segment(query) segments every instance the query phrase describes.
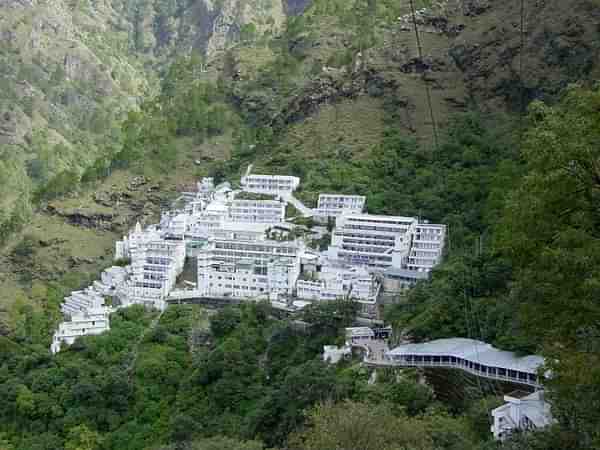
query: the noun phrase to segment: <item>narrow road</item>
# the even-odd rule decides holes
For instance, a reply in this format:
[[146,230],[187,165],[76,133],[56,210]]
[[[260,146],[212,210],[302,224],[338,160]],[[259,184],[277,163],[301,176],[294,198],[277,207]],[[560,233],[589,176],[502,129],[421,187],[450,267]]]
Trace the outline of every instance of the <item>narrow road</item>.
[[313,210],[305,206],[301,201],[296,198],[291,194],[286,194],[288,195],[283,195],[282,197],[285,201],[290,203],[305,217],[312,217],[314,214]]

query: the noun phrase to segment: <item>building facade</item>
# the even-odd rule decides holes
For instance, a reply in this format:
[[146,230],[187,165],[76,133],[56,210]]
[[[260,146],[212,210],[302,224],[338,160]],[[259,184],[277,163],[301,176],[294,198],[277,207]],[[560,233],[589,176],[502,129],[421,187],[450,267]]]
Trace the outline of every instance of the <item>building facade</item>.
[[446,234],[446,226],[437,224],[427,224],[421,223],[416,226],[406,266],[410,270],[422,272],[428,272],[440,262],[442,258]]
[[125,302],[130,303],[137,303],[156,308],[160,310],[165,308],[164,300],[175,285],[177,276],[181,273],[185,260],[185,244],[183,240],[161,240],[147,243],[133,251],[131,265],[132,275],[127,285]]
[[99,307],[97,308],[90,308],[84,311],[71,314],[70,319],[59,324],[58,330],[54,333],[51,348],[51,353],[57,353],[65,343],[67,345],[72,345],[78,337],[89,335],[97,335],[109,330],[110,326],[109,317],[110,313],[110,309],[105,307]]
[[266,240],[248,240],[224,239],[212,238],[204,249],[199,253],[197,258],[198,276],[197,287],[204,295],[225,297],[229,296],[237,298],[255,298],[259,297],[272,298],[292,295],[300,272],[300,262],[301,246],[294,242],[281,242]]
[[336,219],[336,226],[332,234],[332,241],[327,253],[330,258],[342,260],[354,265],[364,265],[377,268],[402,267],[405,263],[408,256],[411,242],[411,237],[417,225],[417,219],[409,217],[386,216],[363,214],[343,214]]
[[321,267],[321,271],[312,274],[312,279],[306,280],[299,279],[296,284],[296,293],[297,297],[305,300],[322,301],[350,298],[361,303],[375,304],[376,302],[379,289],[379,284],[375,276],[362,267],[350,267],[338,264],[328,264],[326,260]]
[[550,404],[545,401],[544,396],[544,391],[539,390],[532,393],[517,391],[504,396],[505,404],[492,410],[491,414],[493,419],[491,430],[496,440],[503,440],[507,438],[513,433],[517,431],[525,431],[539,429],[550,425],[553,421]]
[[285,221],[285,203],[277,200],[235,200],[230,204],[229,214],[229,218],[232,222],[255,223],[277,224]]
[[275,195],[288,195],[295,191],[299,185],[300,181],[299,177],[276,175],[260,175],[250,174],[241,178],[242,191]]
[[446,225],[419,223],[417,218],[409,217],[387,216],[344,213],[336,218],[336,226],[333,232],[331,245],[328,250],[328,257],[342,260],[355,265],[364,265],[379,269],[405,269],[417,272],[428,272],[442,260],[446,231]]
[[366,196],[352,195],[324,194],[319,194],[317,209],[314,211],[315,217],[325,219],[330,218],[335,218],[345,213],[350,214],[354,213],[359,214],[363,212],[366,200]]

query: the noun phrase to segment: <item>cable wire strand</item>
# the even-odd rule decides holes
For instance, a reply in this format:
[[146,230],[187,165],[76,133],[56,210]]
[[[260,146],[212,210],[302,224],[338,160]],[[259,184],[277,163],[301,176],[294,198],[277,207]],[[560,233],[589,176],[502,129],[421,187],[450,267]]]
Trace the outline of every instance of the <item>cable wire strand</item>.
[[[434,142],[434,146],[437,152],[438,148],[438,139],[437,126],[433,110],[432,103],[431,94],[429,85],[425,79],[425,73],[423,70],[422,76],[422,80],[425,86],[426,95],[432,126]],[[423,61],[423,52],[422,47],[416,16],[416,12],[414,4],[414,0],[410,0],[411,13],[415,34],[418,54],[420,61]]]

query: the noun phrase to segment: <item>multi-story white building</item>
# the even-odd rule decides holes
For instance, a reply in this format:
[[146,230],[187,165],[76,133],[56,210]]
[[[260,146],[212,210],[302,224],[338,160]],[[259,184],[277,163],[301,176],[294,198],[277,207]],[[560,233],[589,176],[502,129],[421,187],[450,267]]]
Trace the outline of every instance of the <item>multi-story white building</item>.
[[200,182],[197,182],[197,196],[201,199],[208,201],[212,200],[214,196],[215,186],[214,182],[214,178],[210,177],[203,177]]
[[161,230],[163,235],[172,237],[174,238],[183,239],[186,233],[187,229],[188,221],[191,216],[188,214],[174,212],[176,213],[166,213],[162,215],[161,220]]
[[246,241],[239,240],[211,238],[205,248],[200,251],[197,259],[198,273],[198,288],[204,295],[229,296],[240,298],[249,298],[265,296],[291,295],[300,272],[300,258],[301,246],[294,242],[279,242],[266,240]]
[[325,219],[330,217],[335,218],[345,213],[348,214],[354,213],[359,214],[363,212],[366,199],[366,196],[352,195],[324,194],[319,194],[317,209],[314,211],[315,217]]
[[265,298],[276,299],[280,296],[291,296],[299,273],[298,265],[285,260],[275,258],[265,264],[261,263],[241,260],[234,262],[215,261],[210,258],[198,258],[198,279],[197,288],[201,295],[210,296],[241,298]]
[[445,241],[446,225],[420,223],[416,218],[410,217],[384,216],[364,214],[350,214],[344,213],[336,219],[336,226],[332,235],[332,243],[328,250],[329,257],[343,260],[356,265],[367,265],[374,268],[387,269],[406,269],[414,271],[428,272],[441,261]]
[[332,234],[332,241],[327,253],[330,258],[342,260],[354,265],[365,265],[377,268],[402,267],[408,256],[411,243],[411,238],[417,225],[417,219],[410,217],[387,216],[364,214],[343,214],[336,219],[336,226]]
[[105,300],[102,294],[92,286],[80,291],[74,291],[68,296],[64,300],[61,306],[61,310],[65,316],[65,321],[59,324],[58,330],[54,333],[51,348],[52,354],[60,351],[62,344],[70,345],[80,336],[99,334],[109,329],[109,314],[112,309],[105,305]]
[[446,225],[420,223],[416,227],[412,240],[411,247],[406,265],[409,270],[428,272],[440,262],[442,258],[446,232]]
[[241,260],[248,260],[265,264],[274,258],[278,258],[293,262],[299,261],[299,256],[303,249],[302,243],[292,241],[287,241],[281,242],[277,241],[265,240],[249,241],[251,240],[225,239],[213,238],[209,240],[207,247],[203,251],[204,255],[207,255],[216,261],[231,262],[235,262]]
[[61,308],[62,313],[68,316],[72,316],[86,311],[90,309],[104,307],[104,297],[92,287],[89,287],[79,291],[74,291],[68,296],[64,298]]
[[288,195],[295,191],[299,185],[300,181],[299,177],[276,175],[261,175],[249,174],[241,178],[242,191],[275,195]]
[[231,262],[215,261],[205,255],[198,257],[198,277],[197,288],[201,295],[208,296],[244,298],[257,298],[262,297],[267,298],[268,294],[268,280],[266,274],[266,270],[258,270],[253,263],[240,261],[236,262]]
[[234,222],[253,223],[259,223],[276,224],[285,221],[285,209],[286,205],[284,202],[276,200],[236,200],[231,203],[229,210],[229,219]]
[[148,227],[146,230],[143,230],[139,222],[137,222],[133,230],[128,235],[123,237],[122,241],[117,241],[115,245],[115,260],[127,258],[131,258],[132,250],[139,248],[149,242],[159,240],[161,239],[161,235],[155,226]]
[[495,439],[499,440],[503,440],[510,436],[514,431],[524,431],[538,429],[548,426],[553,422],[550,404],[544,400],[544,391],[536,391],[532,393],[521,391],[516,391],[512,393],[504,396],[505,404],[491,411],[493,422],[491,429]]
[[146,244],[132,251],[132,261],[131,266],[132,274],[126,289],[127,297],[124,303],[138,303],[157,308],[162,310],[165,306],[164,300],[175,285],[177,276],[181,273],[185,259],[185,244],[183,240],[157,240]]
[[375,304],[379,289],[379,284],[375,276],[371,274],[363,267],[349,267],[331,263],[325,260],[320,271],[313,275],[313,279],[307,280],[303,280],[299,279],[296,284],[296,293],[297,297],[308,300],[317,300],[322,301],[339,299],[344,298],[351,298],[361,303]]
[[56,353],[61,350],[61,346],[65,344],[69,345],[73,344],[78,337],[89,335],[98,335],[110,329],[109,316],[110,312],[110,308],[101,306],[74,313],[70,315],[70,320],[60,323],[58,329],[54,334],[51,346],[51,352]]

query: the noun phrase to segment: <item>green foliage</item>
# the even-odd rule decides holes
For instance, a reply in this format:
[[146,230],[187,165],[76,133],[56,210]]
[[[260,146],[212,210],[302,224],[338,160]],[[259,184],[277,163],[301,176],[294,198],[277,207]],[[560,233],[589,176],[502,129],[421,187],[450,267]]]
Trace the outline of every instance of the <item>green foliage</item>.
[[113,260],[113,265],[123,267],[127,266],[131,264],[131,258],[121,258],[114,261]]
[[292,436],[289,447],[295,450],[316,450],[333,448],[347,450],[360,448],[365,450],[374,449],[398,450],[405,449],[425,450],[430,449],[461,449],[474,448],[475,442],[472,435],[462,420],[443,415],[433,415],[415,419],[393,415],[385,404],[366,404],[347,401],[334,404],[321,404],[311,411],[309,417],[309,428]]
[[25,235],[19,243],[13,248],[12,254],[14,258],[22,261],[30,258],[35,252],[37,244],[33,236],[29,235]]
[[77,186],[80,180],[79,174],[77,172],[70,170],[63,170],[49,180],[46,184],[39,187],[35,192],[33,197],[36,202],[46,201],[61,197],[70,192]]
[[535,102],[530,109],[531,126],[526,135],[524,153],[528,172],[518,187],[509,195],[504,219],[498,228],[498,247],[509,256],[515,265],[515,281],[510,292],[517,305],[518,320],[531,340],[545,344],[553,375],[549,383],[554,403],[554,412],[564,429],[576,435],[584,448],[600,445],[597,423],[600,419],[599,342],[600,307],[597,300],[599,283],[600,251],[598,244],[600,221],[598,206],[600,191],[598,164],[600,153],[597,143],[600,136],[600,90],[589,91],[574,87],[569,89],[560,103],[552,107]]

